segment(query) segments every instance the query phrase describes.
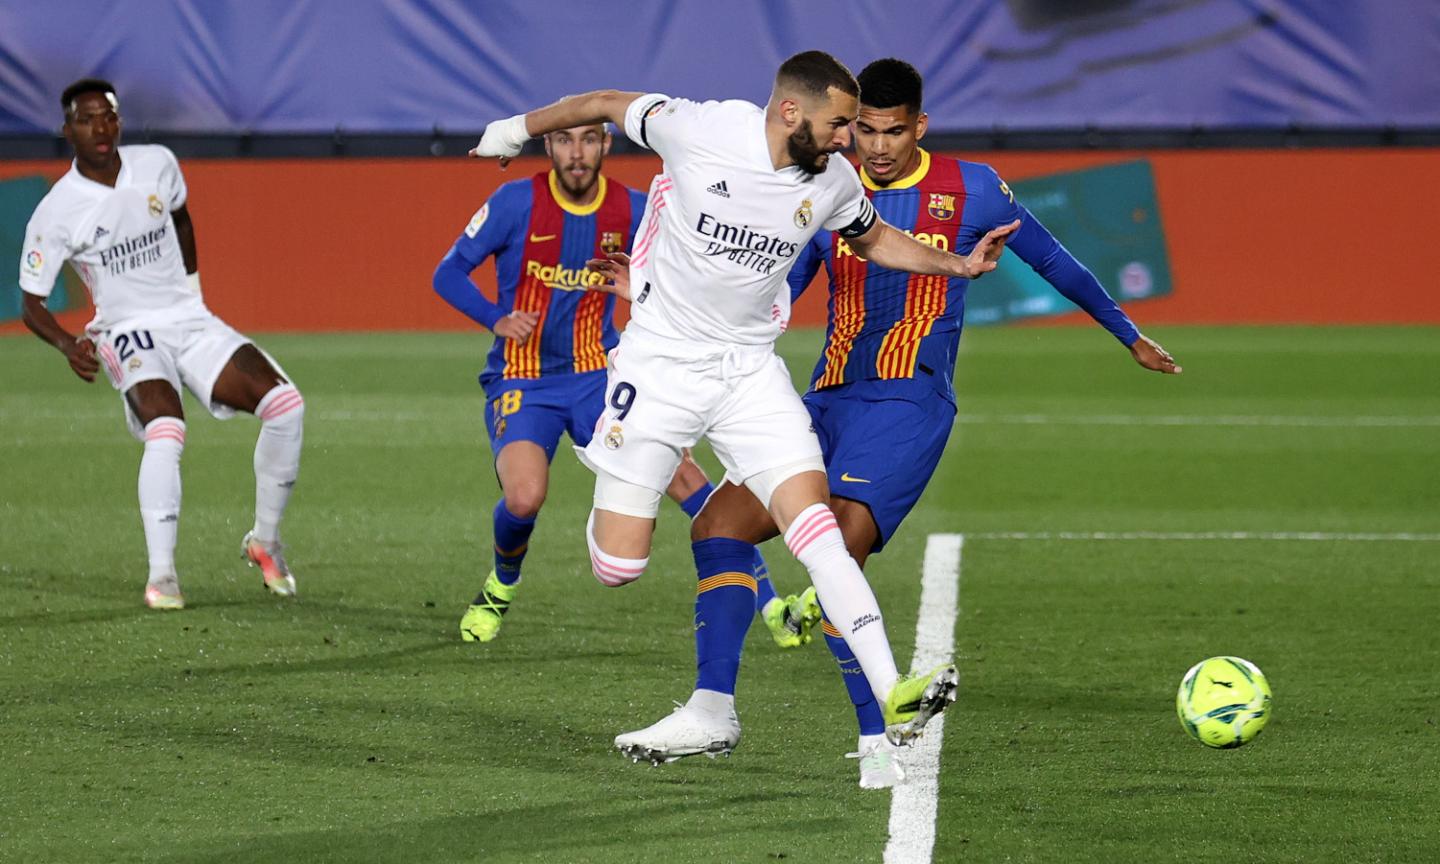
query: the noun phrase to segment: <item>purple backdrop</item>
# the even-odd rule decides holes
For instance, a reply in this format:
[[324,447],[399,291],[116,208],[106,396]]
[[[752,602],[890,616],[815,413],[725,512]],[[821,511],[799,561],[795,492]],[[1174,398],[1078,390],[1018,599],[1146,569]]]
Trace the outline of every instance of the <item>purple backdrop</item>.
[[992,128],[1129,127],[1440,126],[1440,2],[1429,0],[936,0],[929,2],[726,0],[531,2],[435,0],[54,0],[0,0],[0,134],[46,132],[59,125],[58,91],[76,77],[110,77],[121,89],[128,122],[171,132],[317,132],[340,127],[357,132],[466,130],[572,92],[600,87],[661,90],[694,98],[744,98],[764,102],[774,68],[787,54],[813,47],[828,49],[856,69],[878,56],[903,56],[925,73],[932,129],[955,131]]

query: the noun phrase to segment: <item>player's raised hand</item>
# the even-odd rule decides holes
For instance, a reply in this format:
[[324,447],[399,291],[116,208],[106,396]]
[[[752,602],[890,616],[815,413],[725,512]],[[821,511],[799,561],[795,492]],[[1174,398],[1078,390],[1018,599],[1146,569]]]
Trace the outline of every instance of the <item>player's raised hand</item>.
[[631,300],[629,274],[630,255],[619,252],[609,252],[602,258],[589,259],[586,263],[587,269],[600,275],[606,280],[590,289],[613,294],[626,300]]
[[1181,374],[1183,369],[1165,349],[1156,342],[1148,337],[1141,335],[1130,347],[1130,351],[1136,362],[1147,369],[1167,374]]
[[70,366],[77,376],[88,382],[93,382],[99,370],[99,363],[96,355],[94,343],[86,336],[71,342],[65,350],[65,355]]
[[493,331],[496,335],[523,345],[532,335],[539,321],[538,313],[517,310],[510,313],[496,322]]
[[512,159],[520,154],[524,144],[530,137],[526,127],[525,115],[521,114],[502,120],[489,122],[478,144],[468,152],[471,158],[488,158],[499,157],[499,164],[502,169],[506,168]]
[[975,246],[965,260],[968,278],[974,279],[996,268],[999,259],[1004,250],[1006,240],[1020,228],[1022,222],[1018,219],[1008,224],[1000,226],[986,233]]

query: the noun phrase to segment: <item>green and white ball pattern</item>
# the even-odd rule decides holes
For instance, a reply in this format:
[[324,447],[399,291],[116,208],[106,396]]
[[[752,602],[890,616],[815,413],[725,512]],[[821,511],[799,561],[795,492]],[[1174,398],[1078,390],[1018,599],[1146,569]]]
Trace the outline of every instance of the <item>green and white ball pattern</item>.
[[1181,723],[1188,734],[1207,746],[1215,748],[1236,748],[1252,740],[1264,729],[1272,710],[1272,693],[1267,680],[1258,667],[1246,660],[1231,656],[1217,656],[1198,662],[1184,675],[1177,694],[1176,709]]

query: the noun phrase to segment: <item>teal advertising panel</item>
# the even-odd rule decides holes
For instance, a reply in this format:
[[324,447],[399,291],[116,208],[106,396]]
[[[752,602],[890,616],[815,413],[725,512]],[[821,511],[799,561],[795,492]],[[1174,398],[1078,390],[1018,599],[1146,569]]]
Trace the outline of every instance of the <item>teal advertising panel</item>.
[[[1018,201],[1028,208],[1099,280],[1120,304],[1170,293],[1172,285],[1152,173],[1149,161],[1138,161],[1056,174],[1009,183]],[[966,325],[994,324],[1017,318],[1059,315],[1077,308],[1013,253],[1005,253],[996,271],[972,283],[967,293]]]
[[[21,256],[23,252],[25,228],[34,210],[49,188],[49,184],[42,176],[31,176],[0,182],[0,321],[19,319],[21,312],[21,297],[18,282]],[[49,302],[50,308],[57,310],[66,309],[68,298],[65,284],[71,277],[67,273],[66,277],[58,280]]]

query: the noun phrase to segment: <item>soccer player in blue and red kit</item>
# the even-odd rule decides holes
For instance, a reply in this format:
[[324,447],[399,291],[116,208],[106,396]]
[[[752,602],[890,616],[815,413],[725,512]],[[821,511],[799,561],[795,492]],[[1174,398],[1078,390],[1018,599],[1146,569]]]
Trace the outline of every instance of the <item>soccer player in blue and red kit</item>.
[[[606,178],[600,171],[612,137],[603,125],[568,128],[545,137],[552,170],[502,185],[478,211],[434,272],[434,288],[448,303],[497,336],[479,380],[486,396],[486,419],[502,494],[493,511],[494,568],[460,622],[463,640],[488,642],[497,636],[503,617],[516,594],[529,539],[548,490],[549,466],[563,431],[580,447],[589,442],[603,408],[607,355],[619,340],[613,320],[615,296],[590,290],[602,277],[585,269],[585,261],[602,253],[628,251],[645,206],[645,195]],[[763,615],[782,648],[810,641],[804,600],[796,597],[775,598]],[[686,458],[667,491],[692,518],[713,490],[698,465]],[[491,255],[496,259],[498,303],[489,302],[470,281],[470,273]],[[758,579],[766,577],[764,559],[754,550],[751,565]]]
[[[857,256],[841,236],[822,230],[799,255],[788,279],[797,298],[823,263],[829,270],[831,293],[825,346],[804,399],[824,453],[833,508],[851,556],[863,567],[869,554],[882,550],[918,500],[938,464],[957,414],[952,383],[968,279],[915,275],[882,268]],[[1145,369],[1174,374],[1181,371],[1167,351],[1140,333],[1096,279],[1016,199],[989,165],[933,156],[917,145],[926,130],[926,116],[921,110],[922,80],[912,65],[892,58],[873,62],[860,73],[860,108],[853,132],[862,181],[880,217],[927,244],[965,254],[987,231],[1019,219],[1023,224],[1006,246],[1109,331]],[[893,786],[904,778],[870,687],[837,629],[824,619],[822,629],[839,664],[859,720],[861,785],[869,789]],[[739,552],[776,534],[767,513],[744,487],[721,485],[691,529],[694,541],[714,547],[722,570],[744,565]]]

